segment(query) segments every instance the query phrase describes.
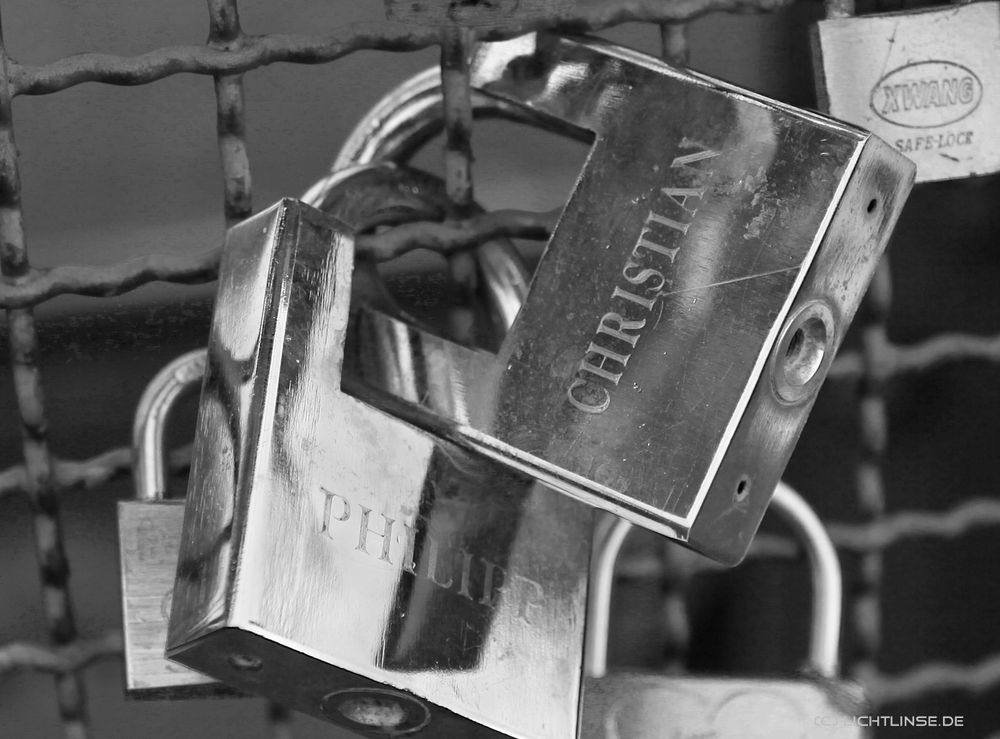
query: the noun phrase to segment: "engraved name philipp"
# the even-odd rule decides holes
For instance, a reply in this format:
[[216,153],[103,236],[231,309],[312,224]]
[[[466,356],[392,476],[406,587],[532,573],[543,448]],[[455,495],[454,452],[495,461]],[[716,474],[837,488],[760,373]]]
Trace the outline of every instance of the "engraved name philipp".
[[495,609],[504,598],[518,598],[518,619],[531,625],[533,611],[543,606],[545,593],[540,583],[511,571],[461,544],[452,545],[429,533],[426,520],[419,516],[410,522],[381,513],[324,488],[320,489],[325,498],[320,532],[332,540],[346,542],[355,551],[360,552],[392,568],[421,579],[488,609]]
[[674,173],[679,171],[694,175],[694,181],[678,185],[666,184],[654,193],[655,209],[648,209],[640,231],[608,302],[610,309],[601,316],[593,336],[566,392],[567,401],[580,411],[599,415],[610,407],[613,390],[618,387],[657,299],[674,284],[674,266],[683,245],[683,239],[694,220],[707,190],[701,182],[711,171],[710,161],[719,155],[717,151],[695,147],[694,143],[684,137],[679,148],[693,150],[673,158],[669,170]]

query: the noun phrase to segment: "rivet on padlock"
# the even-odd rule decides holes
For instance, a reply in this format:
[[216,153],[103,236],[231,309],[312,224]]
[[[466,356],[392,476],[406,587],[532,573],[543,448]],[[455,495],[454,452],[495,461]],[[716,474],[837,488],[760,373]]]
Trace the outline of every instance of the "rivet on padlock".
[[204,374],[205,358],[201,349],[177,358],[161,370],[148,385],[138,404],[133,430],[133,474],[135,481],[135,500],[118,502],[118,523],[124,643],[124,673],[126,694],[132,698],[191,697],[234,694],[232,689],[204,675],[165,658],[167,625],[177,561],[184,505],[183,499],[166,499],[167,480],[164,435],[169,416],[178,401],[197,391]]
[[[527,301],[495,359],[431,337],[414,336],[420,363],[453,368],[469,378],[467,419],[445,418],[417,407],[399,408],[391,397],[379,401],[408,420],[525,471],[568,494],[675,539],[722,562],[733,565],[743,557],[912,184],[912,163],[868,133],[746,92],[702,75],[676,70],[655,59],[601,41],[532,36],[482,46],[472,68],[472,84],[481,94],[503,100],[500,115],[513,104],[548,121],[593,132],[597,140],[536,272]],[[401,120],[389,98],[379,109],[382,120]],[[363,147],[370,121],[350,139]],[[430,95],[413,106],[431,105]]]
[[812,35],[819,106],[830,114],[875,132],[917,164],[917,183],[1000,172],[1000,146],[995,133],[1000,122],[1000,3],[993,0],[851,17],[830,17],[815,24]]
[[229,231],[209,351],[209,373],[203,394],[168,644],[169,655],[234,684],[367,735],[402,735],[426,730],[432,736],[570,737],[577,725],[591,515],[570,498],[532,490],[534,482],[431,437],[343,393],[340,388],[353,259],[350,233],[337,221],[295,201],[286,201]]
[[583,739],[663,739],[704,736],[720,739],[858,737],[862,736],[852,719],[866,707],[859,686],[837,680],[842,590],[841,572],[837,554],[824,527],[807,503],[791,487],[779,482],[770,507],[780,514],[803,546],[809,561],[813,587],[812,623],[806,681],[729,678],[682,677],[607,673],[606,658],[614,567],[620,548],[631,525],[620,519],[606,518],[596,534],[588,617]]

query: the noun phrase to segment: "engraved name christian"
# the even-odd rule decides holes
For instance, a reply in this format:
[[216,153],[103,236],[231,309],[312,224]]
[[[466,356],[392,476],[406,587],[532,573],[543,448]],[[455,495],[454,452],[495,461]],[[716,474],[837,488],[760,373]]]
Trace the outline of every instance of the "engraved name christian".
[[[592,338],[566,390],[567,401],[578,410],[592,414],[601,414],[610,407],[614,391],[627,371],[628,362],[640,340],[659,297],[674,285],[675,265],[683,246],[683,239],[696,217],[707,190],[703,182],[719,152],[697,147],[685,137],[680,143],[681,150],[689,150],[673,159],[668,171],[671,178],[653,194],[653,206],[645,215],[640,232],[626,261],[621,268],[618,282],[607,301],[608,309],[599,320]],[[676,181],[683,179],[683,187]]]

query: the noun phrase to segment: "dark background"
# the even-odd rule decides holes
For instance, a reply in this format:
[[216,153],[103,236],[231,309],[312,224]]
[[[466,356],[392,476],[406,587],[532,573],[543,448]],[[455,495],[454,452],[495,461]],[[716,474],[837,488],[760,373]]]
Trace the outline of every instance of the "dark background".
[[[222,239],[222,187],[215,133],[215,105],[211,78],[180,75],[134,89],[86,84],[55,95],[15,100],[29,252],[35,265],[101,264],[149,253],[203,251]],[[154,284],[113,300],[64,297],[45,303],[37,311],[52,450],[63,458],[82,459],[128,443],[134,405],[146,382],[171,358],[205,342],[213,288]],[[911,197],[890,250],[895,273],[890,338],[906,344],[945,330],[995,335],[1000,327],[999,180],[980,180],[919,186]],[[274,65],[246,77],[248,135],[256,209],[301,193],[324,172],[351,125],[393,85],[436,61],[435,49],[415,54],[363,52],[324,66]],[[888,509],[944,510],[969,497],[994,496],[1000,482],[1000,384],[996,365],[968,363],[893,381],[889,387],[891,434],[886,466]],[[889,549],[885,560],[881,669],[892,674],[931,660],[972,664],[1000,650],[996,529],[984,528],[952,542],[912,540]],[[791,673],[805,656],[809,588],[803,563],[751,561],[731,572],[699,576],[693,585],[691,667],[695,672]],[[200,42],[208,35],[204,3],[143,0],[7,0],[1,9],[9,54],[25,63],[42,63],[84,50],[131,55],[165,45]],[[793,104],[814,106],[807,28],[822,12],[818,3],[802,3],[769,16],[711,16],[691,24],[692,67]],[[106,660],[85,671],[93,732],[96,737],[267,737],[264,704],[254,699],[146,704],[122,700],[120,663]],[[567,194],[586,150],[579,144],[493,122],[475,129],[477,195],[486,207],[552,208]],[[63,495],[62,512],[72,570],[70,585],[80,634],[95,635],[120,625],[115,501],[131,494],[125,477],[99,490]],[[857,520],[853,473],[858,454],[856,405],[851,385],[827,384],[786,475],[827,520]],[[47,641],[27,503],[21,496],[0,497],[0,641]],[[654,581],[628,580],[616,590],[611,658],[615,667],[658,668],[664,652],[659,585]],[[355,20],[381,18],[381,2],[243,1],[240,10],[246,32],[320,33]],[[17,672],[0,677],[0,737],[60,737],[51,676]],[[964,715],[968,730],[947,733],[982,737],[1000,728],[999,689],[974,697],[946,692],[887,712]],[[0,367],[0,470],[20,462],[19,426],[8,366]],[[652,26],[625,26],[604,35],[650,52],[658,49],[658,31]],[[336,729],[297,717],[296,736],[337,736]],[[189,407],[172,430],[178,444],[192,435],[194,407]],[[632,555],[654,552],[662,543],[636,533],[627,548]],[[857,558],[843,556],[848,589],[857,582]],[[849,664],[855,646],[847,628],[843,655]],[[437,150],[423,154],[420,163],[437,168]],[[429,258],[412,258],[403,267],[423,270]],[[933,735],[899,729],[882,735]]]

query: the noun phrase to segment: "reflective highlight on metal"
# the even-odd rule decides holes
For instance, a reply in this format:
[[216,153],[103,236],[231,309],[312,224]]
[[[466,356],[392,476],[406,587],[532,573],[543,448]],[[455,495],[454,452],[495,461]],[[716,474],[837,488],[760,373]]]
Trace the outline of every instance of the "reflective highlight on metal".
[[[443,130],[441,79],[440,67],[434,66],[403,82],[384,97],[361,119],[345,140],[331,167],[331,176],[350,166],[385,159],[405,161]],[[478,120],[495,118],[519,122],[586,141],[592,138],[588,133],[557,120],[542,118],[525,107],[472,90],[471,101],[474,118]],[[310,202],[313,191],[324,186],[324,181],[320,181],[302,200]]]
[[[736,564],[745,554],[813,402],[913,182],[913,165],[877,138],[845,124],[756,96],[702,75],[679,71],[653,58],[597,40],[530,36],[482,46],[471,72],[475,89],[546,118],[594,133],[594,146],[534,277],[528,299],[494,360],[414,332],[415,366],[450,366],[471,382],[464,389],[466,415],[448,417],[391,399],[371,399],[410,421],[528,473],[570,495],[676,539],[724,563]],[[820,305],[824,331],[779,343],[788,324],[808,304]],[[820,360],[803,376],[803,347]],[[772,378],[776,371],[797,388],[792,391]]]
[[[537,489],[533,481],[436,439],[340,391],[342,363],[357,363],[345,349],[354,254],[348,227],[296,201],[286,201],[230,230],[211,337],[168,642],[169,656],[247,690],[328,720],[332,711],[361,735],[397,731],[407,719],[404,704],[370,699],[374,691],[400,691],[432,714],[424,732],[434,737],[571,737],[577,727],[591,512],[568,497]],[[446,388],[453,375],[438,378],[439,398],[454,406],[462,397]],[[366,699],[345,704],[329,697],[346,690],[365,691]]]
[[[448,197],[441,179],[424,171],[403,165],[382,161],[372,164],[365,162],[352,164],[329,175],[308,190],[302,201],[325,212],[334,214],[360,231],[390,219],[397,223],[404,220],[438,220],[459,217],[460,213]],[[522,258],[509,239],[493,239],[472,250],[477,274],[473,334],[478,346],[497,348],[519,311],[528,291],[528,276]],[[352,289],[354,304],[362,302],[397,315],[404,315],[386,290],[374,262],[357,258]],[[472,212],[479,212],[478,206],[472,206]]]
[[823,525],[806,501],[786,483],[778,482],[771,504],[803,546],[809,562],[813,593],[812,621],[806,674],[811,681],[687,677],[677,678],[648,675],[606,673],[609,619],[615,563],[631,523],[608,516],[600,522],[596,533],[588,616],[582,739],[661,739],[665,737],[711,736],[720,739],[744,739],[748,737],[861,737],[860,728],[851,724],[852,713],[862,713],[864,702],[859,685],[837,681],[842,603],[842,578],[838,555]]
[[177,358],[158,373],[144,391],[137,408],[133,432],[133,466],[136,488],[135,501],[120,501],[118,505],[118,525],[124,646],[124,677],[126,694],[133,698],[181,698],[234,693],[231,689],[202,674],[167,659],[164,654],[185,501],[165,499],[167,484],[164,435],[170,415],[177,402],[198,390],[204,374],[205,351],[197,350]]

